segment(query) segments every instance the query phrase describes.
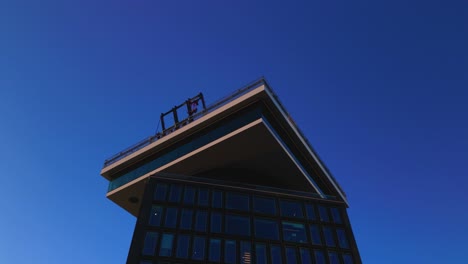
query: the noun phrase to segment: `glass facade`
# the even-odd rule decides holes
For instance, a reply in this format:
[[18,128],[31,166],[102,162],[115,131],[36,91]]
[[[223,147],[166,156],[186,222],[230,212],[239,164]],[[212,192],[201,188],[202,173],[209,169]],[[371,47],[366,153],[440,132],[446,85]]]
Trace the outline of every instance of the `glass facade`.
[[142,206],[141,215],[148,218],[135,233],[142,233],[139,245],[134,240],[132,247],[139,247],[138,263],[277,263],[281,264],[322,263],[326,264],[337,263],[341,264],[360,263],[354,256],[352,233],[348,231],[350,227],[347,221],[345,207],[339,204],[311,198],[294,197],[286,193],[269,194],[264,192],[230,186],[211,185],[206,183],[163,178],[152,178],[153,187],[146,189],[151,191],[152,200]]

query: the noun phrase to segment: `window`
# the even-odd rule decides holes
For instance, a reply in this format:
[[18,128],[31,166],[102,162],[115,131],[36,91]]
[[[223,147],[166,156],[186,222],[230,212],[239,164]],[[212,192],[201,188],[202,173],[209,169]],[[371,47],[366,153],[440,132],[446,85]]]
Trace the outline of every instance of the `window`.
[[249,211],[250,207],[249,206],[249,196],[244,194],[234,193],[227,193],[226,196],[226,208],[229,209],[240,210],[245,211]]
[[224,259],[225,263],[232,264],[238,263],[237,262],[237,251],[236,242],[231,240],[226,240],[225,242]]
[[335,231],[337,232],[338,242],[339,246],[342,248],[348,249],[349,248],[349,244],[347,239],[345,230],[343,229],[339,228]]
[[310,220],[315,220],[316,218],[314,207],[314,206],[310,204],[306,204],[306,210],[307,218]]
[[271,198],[259,197],[254,197],[253,200],[253,209],[255,213],[259,213],[272,215],[276,215],[276,206],[275,199]]
[[176,184],[171,184],[171,186],[169,196],[169,202],[179,203],[180,202],[181,194],[181,186]]
[[320,218],[321,221],[325,222],[329,222],[328,210],[327,209],[329,208],[322,206],[318,206],[319,210]]
[[159,201],[164,201],[166,200],[167,190],[168,187],[167,184],[157,184],[154,195],[154,200]]
[[310,233],[312,241],[312,244],[317,245],[321,245],[322,243],[320,233],[320,228],[316,225],[310,225]]
[[297,264],[297,259],[296,252],[295,248],[290,247],[286,247],[286,263],[289,264]]
[[145,237],[144,244],[142,252],[143,255],[153,256],[157,243],[158,237],[158,233],[154,232],[147,232]]
[[275,245],[271,245],[270,249],[271,251],[271,263],[274,264],[280,264],[284,263],[282,261],[281,249],[280,246]]
[[192,253],[192,259],[197,260],[203,260],[205,256],[205,238],[203,237],[198,237],[198,236],[194,238]]
[[352,264],[354,263],[353,260],[352,256],[349,254],[344,254],[342,255],[343,257],[344,264]]
[[195,198],[195,190],[194,188],[190,186],[186,186],[185,188],[184,195],[184,204],[186,204],[190,205],[194,204]]
[[154,226],[160,226],[162,217],[163,209],[161,206],[157,206],[153,205],[151,209],[151,213],[150,218],[149,225]]
[[312,264],[312,262],[309,250],[304,248],[302,248],[300,249],[301,263],[304,264]]
[[325,257],[322,251],[316,250],[314,252],[316,264],[326,264]]
[[335,243],[333,235],[332,228],[328,227],[323,227],[324,234],[325,240],[325,242],[327,246],[334,247],[335,245]]
[[250,221],[248,217],[232,215],[226,215],[225,220],[225,231],[227,234],[236,235],[250,236]]
[[256,255],[256,264],[266,264],[268,263],[267,258],[266,245],[264,244],[257,244],[255,245]]
[[206,231],[207,221],[207,212],[205,211],[200,211],[198,212],[197,213],[195,226],[195,230],[198,231]]
[[285,241],[294,242],[305,243],[307,242],[307,238],[304,225],[302,224],[290,222],[283,221],[282,223],[283,227],[283,238]]
[[331,212],[334,223],[338,224],[342,224],[341,216],[339,208],[331,208]]
[[287,217],[302,218],[303,216],[302,207],[300,203],[291,201],[280,201],[281,216]]
[[190,237],[187,235],[179,235],[178,238],[177,246],[177,250],[176,254],[177,258],[181,258],[186,259],[188,258],[189,249]]
[[172,255],[172,251],[174,235],[172,234],[170,234],[164,233],[162,237],[160,250],[159,255],[162,256],[170,256]]
[[270,239],[278,240],[279,239],[278,226],[277,222],[275,221],[264,219],[255,219],[254,221],[255,235],[257,238]]
[[176,226],[177,221],[178,209],[176,208],[167,208],[166,211],[165,224],[164,222],[165,227],[175,228]]
[[221,230],[222,224],[222,216],[220,213],[216,213],[214,211],[211,215],[211,232],[216,233],[220,233],[223,231]]
[[329,257],[330,264],[340,264],[340,261],[337,253],[335,252],[330,252],[328,253]]
[[247,241],[241,241],[240,244],[240,256],[241,264],[250,264],[251,262],[252,253],[251,252],[251,243]]
[[209,204],[209,191],[208,189],[200,188],[198,194],[198,205],[201,206],[208,206]]
[[192,221],[193,211],[189,209],[184,209],[183,208],[182,213],[180,220],[180,227],[178,228],[188,230],[192,229]]
[[220,263],[221,251],[221,240],[217,239],[210,239],[209,254],[209,261]]
[[215,208],[222,208],[223,206],[223,195],[222,191],[213,191],[212,196],[212,207]]

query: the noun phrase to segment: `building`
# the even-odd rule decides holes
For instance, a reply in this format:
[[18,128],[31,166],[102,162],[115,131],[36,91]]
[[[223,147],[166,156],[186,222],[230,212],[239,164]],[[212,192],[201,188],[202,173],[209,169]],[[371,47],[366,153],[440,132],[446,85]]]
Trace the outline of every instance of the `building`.
[[[161,115],[163,131],[107,159],[100,174],[109,180],[108,198],[137,218],[136,224],[127,262],[132,264],[167,263],[334,263],[362,263],[347,214],[348,203],[344,192],[288,114],[264,79],[260,79],[206,108],[201,94]],[[170,127],[165,126],[164,117],[172,113],[176,122]],[[181,118],[180,110],[186,107],[185,118]]]

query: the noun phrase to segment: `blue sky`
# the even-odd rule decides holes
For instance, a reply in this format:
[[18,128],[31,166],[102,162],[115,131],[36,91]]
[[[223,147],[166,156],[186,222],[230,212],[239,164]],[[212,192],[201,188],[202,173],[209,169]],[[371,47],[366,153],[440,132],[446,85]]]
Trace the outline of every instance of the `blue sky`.
[[115,0],[88,1],[0,1],[0,175],[2,192],[0,226],[0,263],[125,263],[135,219],[104,197],[108,182],[98,175],[104,159],[154,132],[161,112],[202,91],[209,103],[261,76],[265,76],[295,120],[346,191],[351,205],[349,213],[363,261],[367,263],[465,263],[468,244],[468,168],[468,5],[466,1],[198,1]]

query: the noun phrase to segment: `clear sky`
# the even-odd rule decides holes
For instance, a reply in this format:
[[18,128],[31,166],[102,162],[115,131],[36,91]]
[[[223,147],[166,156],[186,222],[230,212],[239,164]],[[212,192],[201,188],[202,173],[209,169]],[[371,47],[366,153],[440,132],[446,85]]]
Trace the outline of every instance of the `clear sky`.
[[105,158],[154,133],[160,113],[202,91],[210,103],[261,76],[265,76],[293,117],[345,190],[350,202],[349,214],[364,263],[467,263],[468,229],[468,1],[348,0],[305,1],[105,0],[43,1],[3,0],[0,4],[0,263],[125,263],[136,219],[105,198],[108,183],[98,174]]

